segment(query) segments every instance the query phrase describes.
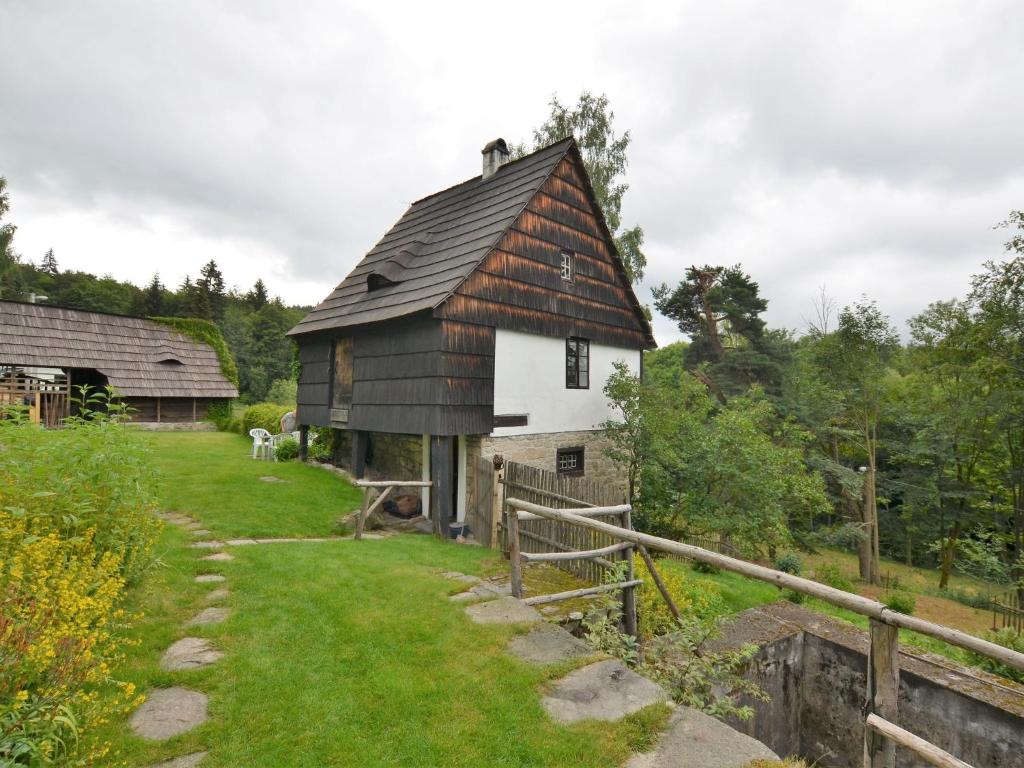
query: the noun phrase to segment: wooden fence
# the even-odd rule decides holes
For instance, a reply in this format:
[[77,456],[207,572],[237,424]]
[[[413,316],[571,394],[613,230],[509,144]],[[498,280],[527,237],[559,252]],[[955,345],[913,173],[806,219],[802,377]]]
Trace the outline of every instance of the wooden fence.
[[1019,633],[1024,632],[1024,605],[1021,600],[1021,596],[1019,590],[1011,590],[1002,595],[994,596],[992,600],[993,621],[991,629],[1011,628]]
[[51,428],[57,427],[70,415],[71,395],[71,384],[70,377],[62,373],[51,378],[32,376],[17,368],[2,368],[0,372],[0,406],[27,406],[29,420]]
[[[514,591],[517,585],[516,574],[520,564],[517,529],[519,516],[525,523],[538,517],[605,535],[615,543],[629,543],[646,556],[646,548],[685,557],[820,599],[869,618],[870,643],[865,707],[863,764],[865,768],[894,768],[896,744],[910,749],[933,765],[949,768],[970,768],[962,761],[898,726],[899,652],[898,629],[911,630],[978,653],[1017,669],[1024,670],[1024,654],[1011,650],[960,631],[897,612],[876,601],[803,578],[689,545],[631,530],[628,526],[615,526],[595,518],[600,515],[617,514],[628,520],[628,506],[566,510],[534,503],[509,495],[505,500],[509,513],[509,535]],[[636,583],[629,574],[628,581],[608,586],[622,589],[624,595],[631,592]],[[579,556],[594,557],[594,552],[580,552]]]
[[[554,508],[579,508],[609,506],[623,503],[625,499],[622,490],[610,485],[586,479],[562,476],[550,471],[506,460],[502,482],[504,498],[512,497]],[[525,554],[598,550],[616,543],[611,537],[598,532],[582,530],[571,524],[540,518],[523,521],[520,528],[521,551]],[[593,584],[601,583],[605,569],[611,564],[606,558],[594,560],[554,560],[554,564]],[[507,524],[503,529],[502,544],[504,552],[508,552]],[[605,517],[619,518],[613,514]]]

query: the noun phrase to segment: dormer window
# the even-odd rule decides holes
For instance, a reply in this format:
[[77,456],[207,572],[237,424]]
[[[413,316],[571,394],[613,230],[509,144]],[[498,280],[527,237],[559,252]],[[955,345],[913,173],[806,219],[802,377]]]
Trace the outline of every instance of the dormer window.
[[573,255],[570,251],[561,251],[561,278],[565,281],[572,281],[574,272]]

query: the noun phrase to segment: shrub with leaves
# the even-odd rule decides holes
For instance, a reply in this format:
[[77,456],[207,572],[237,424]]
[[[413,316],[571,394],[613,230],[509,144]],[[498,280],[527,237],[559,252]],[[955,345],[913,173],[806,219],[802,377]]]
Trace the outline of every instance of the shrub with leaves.
[[802,561],[798,554],[791,552],[786,552],[779,555],[774,562],[775,569],[788,574],[799,575],[802,571]]
[[882,595],[881,602],[887,606],[891,610],[908,615],[913,614],[916,608],[916,600],[912,594],[904,592],[890,592]]
[[275,458],[280,461],[288,461],[296,459],[299,453],[299,442],[293,438],[288,438],[276,446],[275,451]]
[[[985,670],[1013,681],[1024,684],[1024,672],[982,655],[978,654],[972,654],[974,664]],[[1024,653],[1024,633],[1018,632],[1010,626],[994,631],[988,631],[984,634],[984,638],[994,643],[1019,652]]]
[[70,419],[61,430],[45,430],[16,416],[0,420],[0,766],[101,765],[106,748],[94,740],[93,733],[110,715],[137,702],[133,688],[110,679],[110,670],[119,656],[119,632],[128,621],[119,605],[126,584],[139,576],[151,561],[151,550],[160,525],[154,514],[153,480],[141,436],[106,415],[106,408],[91,395],[79,404],[81,416]]
[[853,582],[843,573],[839,567],[831,563],[825,563],[816,568],[814,574],[814,580],[833,588],[848,592],[854,592]]
[[281,418],[293,408],[273,403],[260,403],[247,407],[242,418],[242,432],[247,435],[253,428],[262,428],[273,434],[279,434]]
[[[707,619],[725,612],[725,604],[718,587],[712,582],[702,579],[689,578],[679,569],[660,568],[655,564],[663,583],[680,613]],[[642,558],[634,555],[634,574],[644,582],[637,592],[638,622],[642,636],[647,639],[663,634],[675,628],[675,619],[657,587]]]

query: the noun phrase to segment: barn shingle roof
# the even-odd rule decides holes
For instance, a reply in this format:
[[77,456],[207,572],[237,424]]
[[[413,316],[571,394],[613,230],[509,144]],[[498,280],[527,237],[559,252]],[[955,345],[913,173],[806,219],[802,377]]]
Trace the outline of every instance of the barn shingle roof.
[[207,345],[193,340],[164,325],[146,319],[10,301],[0,301],[0,364],[32,367],[85,368],[98,370],[124,397],[172,397],[233,398],[239,396],[236,387],[223,376],[216,353]]
[[468,277],[518,216],[574,144],[570,137],[499,168],[495,174],[485,180],[479,176],[413,203],[399,220],[324,301],[288,333],[294,335],[385,320],[432,309],[444,301],[459,284]]

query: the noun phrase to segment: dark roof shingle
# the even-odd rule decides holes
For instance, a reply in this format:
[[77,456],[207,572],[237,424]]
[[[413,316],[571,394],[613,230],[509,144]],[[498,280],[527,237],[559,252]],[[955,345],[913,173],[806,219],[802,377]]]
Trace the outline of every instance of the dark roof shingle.
[[399,220],[324,301],[288,333],[294,335],[390,319],[434,308],[468,277],[522,211],[573,145],[569,138],[503,166],[489,179],[478,177],[414,202]]
[[161,324],[145,319],[19,302],[0,301],[0,364],[32,367],[85,368],[98,370],[124,397],[178,397],[233,398],[238,396],[237,389],[223,376],[215,351],[207,345],[197,342]]

